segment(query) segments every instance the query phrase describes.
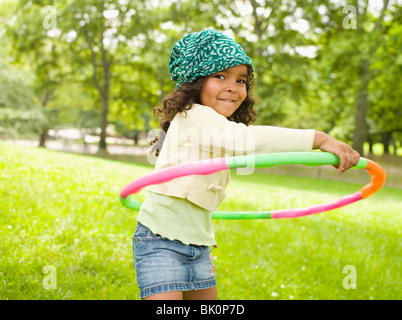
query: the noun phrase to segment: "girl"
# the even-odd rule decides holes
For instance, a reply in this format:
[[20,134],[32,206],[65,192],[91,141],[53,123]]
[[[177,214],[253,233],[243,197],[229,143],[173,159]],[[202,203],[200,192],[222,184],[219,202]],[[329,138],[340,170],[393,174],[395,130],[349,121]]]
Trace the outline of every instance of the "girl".
[[[336,154],[340,159],[339,173],[357,164],[360,155],[346,144],[336,140],[319,131],[290,129],[268,126],[253,126],[249,124],[255,121],[254,101],[250,95],[254,82],[252,61],[237,42],[217,30],[205,30],[187,35],[173,47],[168,65],[172,79],[177,81],[176,89],[162,101],[161,107],[154,108],[154,114],[161,117],[161,131],[152,148],[158,157],[155,171],[178,164],[201,159],[257,153],[322,150]],[[138,223],[133,239],[133,248],[137,280],[141,299],[217,299],[216,282],[210,247],[216,244],[211,222],[211,214],[225,197],[225,188],[230,179],[229,170],[207,175],[194,175],[180,178],[161,184],[150,186],[145,200],[137,217]]]

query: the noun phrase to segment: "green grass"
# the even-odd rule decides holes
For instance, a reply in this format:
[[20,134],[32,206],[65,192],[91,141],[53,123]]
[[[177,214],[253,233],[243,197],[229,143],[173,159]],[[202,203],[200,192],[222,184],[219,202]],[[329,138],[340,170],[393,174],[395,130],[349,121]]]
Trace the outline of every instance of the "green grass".
[[[139,294],[133,266],[131,239],[136,223],[135,218],[136,212],[123,208],[117,198],[119,190],[131,180],[152,171],[152,166],[126,163],[36,149],[18,147],[0,142],[0,299],[138,299]],[[212,249],[218,285],[219,299],[402,299],[401,255],[402,247],[401,226],[402,190],[385,187],[371,198],[334,211],[296,219],[237,221],[214,220],[214,225],[219,249]],[[362,185],[342,182],[256,173],[250,176],[236,176],[233,172],[232,181],[227,188],[228,196],[219,210],[255,210],[300,207],[336,199],[343,195],[359,190]],[[350,265],[356,267],[357,289],[344,289],[343,280],[348,274],[343,272],[343,268]],[[57,273],[57,289],[46,289],[44,285],[49,274],[42,271],[47,265],[54,266]],[[138,194],[138,199],[144,200],[145,191]]]

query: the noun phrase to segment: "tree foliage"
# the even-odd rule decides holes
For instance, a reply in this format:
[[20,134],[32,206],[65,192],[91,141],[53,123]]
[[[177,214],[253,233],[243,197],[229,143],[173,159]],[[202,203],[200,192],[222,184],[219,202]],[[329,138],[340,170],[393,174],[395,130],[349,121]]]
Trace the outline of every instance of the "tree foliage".
[[17,68],[6,64],[0,59],[0,134],[4,134],[13,136],[19,134],[26,134],[39,133],[40,127],[37,125],[43,120],[44,116],[40,107],[40,103],[36,97],[29,77]]

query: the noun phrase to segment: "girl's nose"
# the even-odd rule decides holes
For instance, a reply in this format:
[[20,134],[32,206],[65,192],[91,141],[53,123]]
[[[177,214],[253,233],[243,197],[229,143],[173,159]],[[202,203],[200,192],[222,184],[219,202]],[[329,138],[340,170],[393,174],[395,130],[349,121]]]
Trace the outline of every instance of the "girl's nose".
[[226,89],[226,91],[231,92],[235,92],[237,91],[237,87],[235,82],[231,81],[228,81]]

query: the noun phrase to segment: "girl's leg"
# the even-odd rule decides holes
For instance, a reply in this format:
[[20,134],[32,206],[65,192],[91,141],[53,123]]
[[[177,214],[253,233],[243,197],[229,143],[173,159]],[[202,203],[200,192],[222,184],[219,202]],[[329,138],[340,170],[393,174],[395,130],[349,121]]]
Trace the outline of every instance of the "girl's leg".
[[142,300],[183,300],[183,295],[181,291],[169,291],[171,292],[167,292],[156,294],[149,296],[146,297]]
[[186,300],[217,300],[217,287],[215,286],[210,288],[198,290],[188,291],[184,291],[183,294],[183,299]]

